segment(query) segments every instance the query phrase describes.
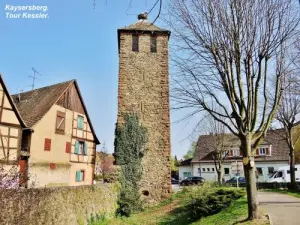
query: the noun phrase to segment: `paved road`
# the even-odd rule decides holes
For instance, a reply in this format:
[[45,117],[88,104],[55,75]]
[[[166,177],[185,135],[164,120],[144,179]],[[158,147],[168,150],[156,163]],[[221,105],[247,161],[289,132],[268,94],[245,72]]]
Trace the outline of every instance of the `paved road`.
[[300,198],[298,198],[291,196],[283,194],[267,192],[259,192],[258,195],[258,199],[260,203],[260,206],[269,214],[274,225],[299,225],[300,223]]

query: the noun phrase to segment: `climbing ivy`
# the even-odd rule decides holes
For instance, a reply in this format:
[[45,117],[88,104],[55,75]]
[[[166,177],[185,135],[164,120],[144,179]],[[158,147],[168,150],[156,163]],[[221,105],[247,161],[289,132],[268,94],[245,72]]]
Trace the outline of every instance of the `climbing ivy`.
[[140,200],[139,185],[142,175],[142,159],[144,155],[144,149],[147,142],[147,129],[140,124],[138,116],[135,114],[123,114],[124,124],[116,127],[115,134],[115,154],[116,164],[121,167],[120,176],[119,181],[120,179],[121,187],[119,202],[119,208],[116,213],[120,215],[129,216],[133,212],[141,210],[142,206]]

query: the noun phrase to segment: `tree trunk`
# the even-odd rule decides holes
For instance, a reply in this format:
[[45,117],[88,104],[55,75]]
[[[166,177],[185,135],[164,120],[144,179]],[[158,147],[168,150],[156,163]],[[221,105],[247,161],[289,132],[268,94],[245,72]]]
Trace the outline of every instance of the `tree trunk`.
[[219,169],[217,171],[218,179],[218,183],[220,186],[223,185],[222,180],[222,164],[219,160]]
[[295,189],[296,191],[297,187],[295,175],[295,163],[294,150],[292,146],[290,146],[290,171],[291,187],[294,191]]
[[[244,163],[244,170],[246,182],[246,186],[248,205],[248,219],[250,220],[257,219],[258,217],[258,206],[257,193],[256,182],[255,169],[254,158],[252,155],[251,141],[251,137],[247,136],[249,137],[243,137],[241,143],[241,149],[243,153],[243,157],[245,157],[249,159],[247,164],[245,165]],[[250,161],[253,161],[253,164],[251,165]]]

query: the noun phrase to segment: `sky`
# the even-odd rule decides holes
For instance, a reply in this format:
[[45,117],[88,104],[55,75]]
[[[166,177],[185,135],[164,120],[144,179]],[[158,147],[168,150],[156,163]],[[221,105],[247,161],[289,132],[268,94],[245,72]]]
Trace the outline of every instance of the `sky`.
[[[73,79],[77,80],[95,130],[100,141],[104,143],[109,152],[113,152],[114,132],[117,115],[118,63],[118,54],[117,29],[131,24],[137,21],[137,14],[148,11],[156,0],[133,0],[130,8],[130,0],[96,0],[96,9],[93,8],[93,0],[0,0],[0,27],[1,31],[0,40],[0,71],[11,94],[31,90],[33,72],[32,68],[39,72],[35,84],[35,88],[41,87]],[[171,136],[172,154],[180,158],[184,155],[195,138],[195,134],[191,137],[195,121],[175,122],[184,117],[184,112],[177,112],[171,111]],[[30,11],[14,12],[9,10],[9,6],[47,6],[48,11]],[[34,19],[24,18],[23,12],[28,13],[39,13],[48,14],[46,19]],[[163,27],[162,22],[157,20],[157,25]],[[22,18],[6,18],[9,17],[17,17],[20,12]],[[150,16],[150,20],[156,16],[155,12]],[[102,148],[101,144],[98,149]]]

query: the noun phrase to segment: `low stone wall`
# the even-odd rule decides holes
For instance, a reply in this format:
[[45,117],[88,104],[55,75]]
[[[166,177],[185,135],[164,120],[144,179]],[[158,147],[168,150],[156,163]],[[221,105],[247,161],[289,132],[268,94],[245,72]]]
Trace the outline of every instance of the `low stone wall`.
[[0,213],[0,224],[11,225],[25,225],[38,225],[42,224],[49,225],[67,225],[86,224],[92,215],[100,215],[113,216],[117,208],[117,201],[119,193],[119,185],[115,183],[116,184],[103,184],[90,186],[68,187],[49,188],[41,189],[8,190],[0,190],[0,204],[1,208]]

